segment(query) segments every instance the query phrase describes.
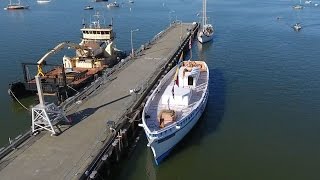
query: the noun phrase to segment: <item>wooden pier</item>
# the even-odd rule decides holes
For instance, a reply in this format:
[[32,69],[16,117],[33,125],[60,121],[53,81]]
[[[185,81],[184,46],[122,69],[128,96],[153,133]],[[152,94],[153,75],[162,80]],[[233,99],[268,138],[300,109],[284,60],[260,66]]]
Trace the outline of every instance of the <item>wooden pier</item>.
[[11,148],[6,155],[0,161],[0,180],[22,179],[26,180],[47,179],[101,179],[101,177],[106,177],[112,173],[112,166],[118,162],[126,151],[131,147],[135,139],[141,114],[141,109],[146,98],[153,88],[170,68],[177,62],[182,51],[188,47],[190,37],[194,35],[198,28],[198,23],[175,23],[155,36],[151,41],[143,45],[134,53],[134,57],[126,58],[118,65],[106,72],[82,92],[67,100],[62,106],[65,111],[70,122],[59,127],[60,134],[56,136],[52,136],[48,133],[42,132],[36,136],[32,136],[22,143]]

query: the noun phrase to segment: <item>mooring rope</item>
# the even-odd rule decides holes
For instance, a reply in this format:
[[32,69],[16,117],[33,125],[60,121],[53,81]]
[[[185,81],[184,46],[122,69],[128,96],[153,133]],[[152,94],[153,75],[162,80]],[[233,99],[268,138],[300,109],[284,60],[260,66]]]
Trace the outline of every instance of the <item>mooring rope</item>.
[[21,103],[11,90],[10,88],[8,91],[11,95],[12,93],[12,95],[19,104],[24,108],[29,111],[31,110],[29,109]]

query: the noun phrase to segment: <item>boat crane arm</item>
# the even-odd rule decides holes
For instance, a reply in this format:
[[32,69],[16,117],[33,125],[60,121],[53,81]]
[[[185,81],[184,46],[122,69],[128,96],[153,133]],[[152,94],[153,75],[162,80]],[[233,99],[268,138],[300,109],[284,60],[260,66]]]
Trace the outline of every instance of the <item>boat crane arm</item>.
[[38,71],[37,76],[44,76],[44,74],[42,68],[43,65],[46,60],[49,56],[53,55],[61,50],[65,47],[69,47],[79,50],[81,50],[81,53],[85,53],[84,51],[84,47],[74,43],[68,42],[70,41],[66,41],[61,43],[60,43],[51,50],[48,52],[37,62],[38,66]]

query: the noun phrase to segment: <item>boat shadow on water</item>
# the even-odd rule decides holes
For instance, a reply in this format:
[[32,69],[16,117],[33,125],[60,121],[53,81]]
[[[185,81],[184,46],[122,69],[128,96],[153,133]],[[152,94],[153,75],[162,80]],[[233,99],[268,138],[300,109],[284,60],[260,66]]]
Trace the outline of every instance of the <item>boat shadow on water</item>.
[[[210,71],[209,92],[209,96],[206,108],[196,125],[193,128],[176,146],[172,151],[168,158],[169,159],[174,159],[174,156],[182,152],[191,147],[196,145],[200,146],[202,141],[206,136],[211,135],[219,130],[219,126],[223,118],[225,110],[225,101],[226,83],[222,71],[218,69],[211,69]],[[164,160],[164,164],[165,162],[167,160]]]

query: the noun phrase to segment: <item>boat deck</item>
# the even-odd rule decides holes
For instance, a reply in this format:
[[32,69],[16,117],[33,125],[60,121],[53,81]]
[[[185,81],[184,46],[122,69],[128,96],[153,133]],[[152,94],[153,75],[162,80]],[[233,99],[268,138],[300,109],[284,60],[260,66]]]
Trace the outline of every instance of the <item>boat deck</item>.
[[[202,97],[203,93],[205,93],[205,89],[207,85],[208,81],[207,80],[207,72],[203,70],[200,74],[196,88],[192,89],[192,95],[190,100],[190,104],[187,106],[175,106],[171,105],[169,109],[176,111],[177,119],[176,121],[178,121],[189,114]],[[163,105],[161,102],[161,98],[165,91],[167,86],[171,83],[172,85],[172,83],[173,76],[166,82],[158,93],[150,103],[149,110],[145,113],[151,117],[146,119],[146,123],[150,131],[157,131],[161,129],[160,127],[160,123],[158,119],[158,115],[162,110],[167,109],[168,109],[168,105]],[[164,126],[168,126],[174,122],[169,122]]]
[[[6,180],[20,179],[27,180],[48,180],[79,179],[81,176],[103,148],[105,144],[112,135],[106,124],[109,120],[119,123],[119,117],[123,115],[128,107],[135,103],[135,96],[130,96],[129,90],[148,83],[149,79],[159,72],[164,65],[171,59],[172,53],[176,51],[183,41],[189,37],[188,30],[192,29],[196,26],[191,23],[184,23],[181,25],[176,25],[167,30],[161,37],[157,39],[145,50],[137,57],[131,61],[129,65],[122,69],[108,85],[104,85],[99,88],[98,94],[92,96],[80,104],[74,109],[68,112],[68,117],[73,121],[74,125],[68,129],[61,129],[64,131],[58,136],[52,136],[48,133],[33,142],[29,140],[29,144],[19,147],[8,156],[0,160],[0,180]],[[183,33],[182,42],[180,39],[180,34],[181,28]]]
[[[108,66],[102,66],[104,67],[90,68],[80,68],[74,67],[73,69],[74,73],[72,75],[67,73],[66,75],[67,83],[72,86],[77,86],[77,85],[82,83],[96,74],[103,71],[102,70]],[[52,82],[50,83],[57,82],[59,81],[56,79],[62,79],[61,75],[62,71],[62,68],[58,67],[59,68],[55,68],[45,73],[45,76],[42,78],[46,80],[46,82]],[[30,83],[35,83],[35,79],[34,78],[27,82]]]

